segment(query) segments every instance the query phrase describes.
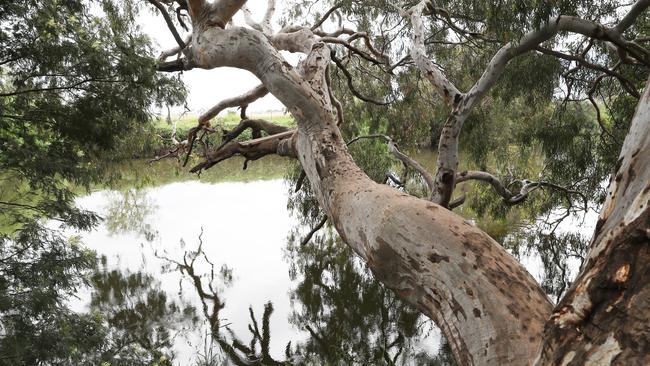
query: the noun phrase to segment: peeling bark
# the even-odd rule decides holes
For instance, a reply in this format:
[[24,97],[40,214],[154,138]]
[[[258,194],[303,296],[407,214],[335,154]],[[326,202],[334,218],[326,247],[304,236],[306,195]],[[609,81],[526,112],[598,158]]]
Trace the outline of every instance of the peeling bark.
[[578,277],[566,295],[554,310],[546,326],[542,348],[536,365],[646,365],[650,364],[650,130],[650,79],[636,112],[621,152],[618,165],[611,178],[607,198],[600,215],[592,241],[589,254]]

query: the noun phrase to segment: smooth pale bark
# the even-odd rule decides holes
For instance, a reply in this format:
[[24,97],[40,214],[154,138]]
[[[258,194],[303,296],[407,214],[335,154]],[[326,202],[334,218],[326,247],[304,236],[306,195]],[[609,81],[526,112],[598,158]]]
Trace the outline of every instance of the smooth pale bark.
[[258,86],[239,96],[223,100],[218,103],[199,116],[198,122],[202,124],[207,124],[209,120],[215,117],[222,111],[228,108],[245,106],[263,97],[268,94],[267,88],[262,85],[258,85]]
[[[345,242],[357,252],[381,281],[438,324],[446,336],[459,363],[463,365],[519,365],[530,362],[537,351],[543,326],[551,310],[551,303],[530,274],[511,256],[485,233],[465,222],[461,217],[433,203],[412,197],[386,186],[374,183],[356,165],[350,156],[336,124],[335,111],[331,104],[325,78],[330,52],[323,43],[315,43],[299,70],[294,69],[279,56],[267,37],[254,30],[239,28],[222,29],[210,28],[195,36],[196,64],[204,68],[232,66],[250,70],[288,108],[298,123],[298,131],[294,142],[295,154],[300,161],[321,205]],[[306,44],[295,44],[296,49],[308,49],[313,41],[305,40]],[[296,42],[305,38],[295,37]]]
[[596,227],[589,254],[580,274],[566,295],[556,308],[547,324],[541,353],[537,365],[650,365],[650,84],[649,80],[624,143],[616,170],[612,175],[608,191],[608,195]]
[[650,66],[647,54],[638,50],[634,43],[626,41],[622,36],[622,32],[650,5],[650,0],[641,0],[635,3],[617,27],[609,28],[592,21],[571,16],[559,16],[551,18],[539,28],[525,34],[517,41],[507,43],[496,53],[486,67],[482,75],[467,93],[462,93],[426,55],[424,43],[425,36],[422,15],[425,11],[435,8],[434,2],[430,0],[422,0],[407,12],[413,26],[411,56],[420,70],[452,111],[443,126],[438,147],[437,169],[432,200],[448,208],[455,188],[455,181],[459,160],[458,154],[459,138],[463,125],[474,108],[498,81],[503,74],[509,62],[514,58],[533,49],[562,31],[585,35],[592,38],[609,42],[619,50],[631,53],[637,60]]
[[[622,158],[594,240],[593,250],[578,281],[542,331],[553,307],[539,286],[520,264],[486,234],[442,206],[412,197],[369,179],[350,157],[336,124],[336,115],[327,86],[326,70],[330,62],[330,51],[307,27],[269,37],[258,31],[241,28],[221,29],[209,21],[197,23],[192,41],[192,65],[207,69],[226,66],[249,70],[288,108],[298,123],[298,130],[239,144],[244,153],[278,153],[298,158],[321,206],[343,239],[366,263],[380,281],[436,322],[449,341],[459,365],[527,365],[538,355],[538,365],[582,363],[602,364],[612,360],[621,364],[644,362],[648,354],[648,229],[649,163],[648,136],[649,94],[645,94],[622,153]],[[473,89],[458,102],[451,115],[464,117],[493,83],[494,75],[502,72],[511,55],[508,50],[502,50]],[[277,52],[278,48],[307,53],[307,57],[298,68],[291,67]],[[569,18],[560,18],[552,27],[567,23],[578,28],[584,24]],[[538,352],[544,336],[543,350]]]

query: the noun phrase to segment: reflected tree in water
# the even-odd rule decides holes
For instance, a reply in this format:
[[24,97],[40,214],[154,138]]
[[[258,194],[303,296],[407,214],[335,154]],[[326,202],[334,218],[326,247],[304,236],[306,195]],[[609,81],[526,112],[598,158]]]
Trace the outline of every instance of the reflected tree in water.
[[148,241],[152,241],[157,235],[157,231],[149,222],[150,218],[157,208],[156,204],[148,196],[148,189],[131,188],[121,191],[112,191],[106,192],[108,202],[103,210],[106,228],[111,235],[116,235],[130,233],[143,236]]
[[391,292],[373,278],[371,274],[346,246],[342,245],[339,238],[327,235],[316,235],[309,245],[298,246],[296,240],[290,241],[286,252],[291,265],[291,277],[298,282],[292,293],[293,312],[289,321],[298,328],[306,331],[311,335],[306,341],[298,345],[298,349],[308,364],[360,365],[364,364],[383,365],[402,365],[406,364],[431,365],[443,364],[444,355],[434,356],[425,352],[439,335],[432,322],[401,301]]
[[199,320],[194,307],[172,300],[160,287],[160,283],[151,275],[140,272],[132,273],[109,269],[104,256],[101,267],[89,278],[93,288],[90,305],[90,313],[105,325],[102,336],[104,341],[96,349],[96,360],[115,366],[120,365],[171,365],[175,355],[173,351],[174,339],[180,334],[195,326]]

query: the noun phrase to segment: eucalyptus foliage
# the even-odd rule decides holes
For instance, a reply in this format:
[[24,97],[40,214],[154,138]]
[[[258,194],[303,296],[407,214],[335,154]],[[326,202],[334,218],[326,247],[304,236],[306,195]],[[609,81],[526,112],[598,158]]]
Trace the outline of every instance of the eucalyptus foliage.
[[[120,137],[149,122],[151,106],[181,103],[186,91],[177,79],[157,75],[149,38],[137,26],[138,7],[136,2],[107,0],[97,1],[74,0],[40,1],[0,1],[0,302],[0,364],[15,365],[99,363],[124,356],[128,349],[116,349],[113,356],[98,354],[115,328],[106,312],[78,313],[72,311],[68,301],[84,284],[96,267],[96,256],[77,240],[61,233],[62,228],[89,230],[101,219],[96,214],[76,208],[74,190],[102,181],[102,163],[119,154],[114,150]],[[158,363],[157,354],[136,354],[137,359],[129,364]]]

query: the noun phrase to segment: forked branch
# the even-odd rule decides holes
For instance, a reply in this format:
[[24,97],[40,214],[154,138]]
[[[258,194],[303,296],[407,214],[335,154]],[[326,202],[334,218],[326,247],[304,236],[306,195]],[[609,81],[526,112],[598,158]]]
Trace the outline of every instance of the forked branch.
[[232,141],[221,146],[219,148],[208,154],[206,160],[193,167],[189,172],[198,173],[234,156],[241,156],[245,158],[245,168],[248,161],[253,161],[268,155],[276,154],[282,156],[295,157],[295,149],[292,138],[296,130],[290,130],[285,132],[278,134],[241,142],[239,141]]
[[165,21],[169,29],[181,50],[185,48],[186,44],[180,36],[177,30],[174,25],[172,20],[169,14],[165,8],[161,3],[156,0],[146,0],[153,5],[159,10]]
[[523,202],[528,198],[529,194],[540,188],[547,188],[563,192],[571,203],[569,196],[574,195],[580,196],[584,204],[584,210],[588,210],[588,200],[581,192],[555,184],[543,181],[539,181],[519,180],[521,186],[519,192],[513,193],[508,187],[513,184],[505,185],[500,179],[489,173],[481,171],[464,171],[457,174],[456,183],[460,183],[472,180],[480,181],[490,184],[498,195],[502,197],[505,203],[509,205],[515,205]]

